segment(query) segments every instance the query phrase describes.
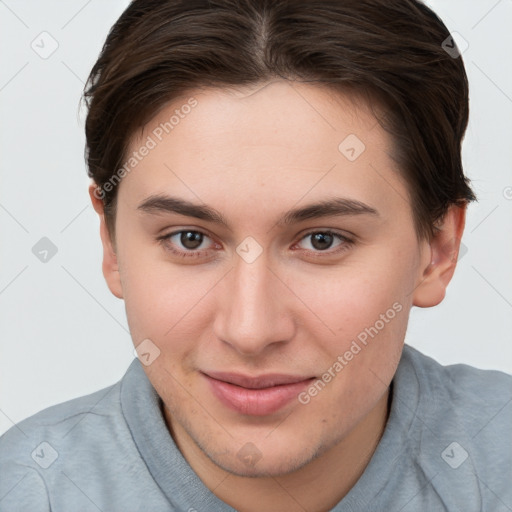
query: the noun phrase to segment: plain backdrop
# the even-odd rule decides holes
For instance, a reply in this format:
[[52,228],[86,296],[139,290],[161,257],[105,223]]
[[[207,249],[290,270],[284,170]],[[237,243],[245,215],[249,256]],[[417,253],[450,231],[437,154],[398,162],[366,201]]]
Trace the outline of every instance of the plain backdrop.
[[[85,80],[111,26],[129,2],[125,0],[53,1],[0,0],[2,63],[0,70],[1,147],[0,240],[0,433],[22,419],[50,405],[98,390],[120,379],[134,356],[122,302],[111,295],[102,277],[98,218],[90,205],[87,188],[89,182],[84,161],[84,112],[79,110],[79,101]],[[437,0],[429,2],[455,36],[462,50],[469,78],[471,115],[463,150],[465,168],[480,201],[469,206],[463,252],[445,300],[436,308],[412,310],[406,342],[445,364],[460,363],[512,373],[512,30],[512,0]]]

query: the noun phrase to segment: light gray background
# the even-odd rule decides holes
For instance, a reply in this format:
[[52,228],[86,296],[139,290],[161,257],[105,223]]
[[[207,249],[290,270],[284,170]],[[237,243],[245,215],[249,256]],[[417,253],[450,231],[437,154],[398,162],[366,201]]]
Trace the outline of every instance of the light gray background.
[[[122,302],[111,295],[102,277],[98,220],[87,195],[88,180],[84,162],[83,112],[78,107],[83,84],[101,48],[109,28],[128,4],[127,0],[51,1],[0,0],[2,63],[0,70],[1,162],[0,217],[1,244],[0,291],[0,434],[18,421],[50,405],[100,389],[119,380],[134,356]],[[444,364],[463,362],[481,368],[493,368],[512,373],[512,70],[512,0],[437,0],[429,2],[452,32],[458,32],[469,45],[463,55],[469,77],[471,93],[471,117],[463,152],[465,167],[480,201],[470,206],[463,243],[467,247],[442,305],[429,309],[414,308],[406,341]],[[48,237],[59,251],[44,264],[31,251],[42,237]],[[59,47],[46,59],[37,54],[50,51],[55,40]]]

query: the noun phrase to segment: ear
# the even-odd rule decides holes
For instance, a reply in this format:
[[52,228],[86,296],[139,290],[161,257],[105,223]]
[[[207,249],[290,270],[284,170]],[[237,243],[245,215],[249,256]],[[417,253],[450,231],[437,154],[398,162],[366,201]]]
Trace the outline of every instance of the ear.
[[103,249],[103,257],[102,268],[104,277],[111,292],[118,298],[123,298],[122,287],[119,271],[117,257],[114,244],[111,238],[105,219],[104,210],[104,206],[102,198],[102,190],[93,182],[89,187],[89,193],[94,209],[98,214],[100,218],[100,233]]
[[431,307],[440,303],[445,297],[446,289],[454,274],[458,258],[461,240],[465,225],[466,205],[460,206],[452,205],[437,226],[435,233],[431,241],[426,243],[426,250],[430,252],[430,257],[420,276],[413,294],[413,305],[420,307]]

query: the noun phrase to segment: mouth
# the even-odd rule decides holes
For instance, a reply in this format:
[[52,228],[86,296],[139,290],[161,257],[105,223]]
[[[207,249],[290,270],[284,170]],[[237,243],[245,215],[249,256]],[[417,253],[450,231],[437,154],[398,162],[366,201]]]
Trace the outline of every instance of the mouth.
[[265,416],[275,413],[286,406],[316,378],[302,376],[278,374],[270,374],[253,377],[240,374],[217,372],[201,373],[208,382],[211,390],[216,398],[224,405],[240,414],[256,416]]

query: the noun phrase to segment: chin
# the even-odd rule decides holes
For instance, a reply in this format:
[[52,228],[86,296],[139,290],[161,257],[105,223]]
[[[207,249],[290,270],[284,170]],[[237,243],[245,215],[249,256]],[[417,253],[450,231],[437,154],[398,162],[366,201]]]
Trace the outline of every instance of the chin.
[[213,460],[214,463],[226,471],[234,475],[241,477],[253,478],[274,477],[280,477],[294,472],[300,469],[311,461],[307,459],[290,459],[289,454],[284,454],[281,458],[274,453],[271,459],[262,453],[262,458],[253,464],[240,461],[235,454],[228,460],[224,458],[220,460]]
[[329,446],[323,446],[319,448],[313,446],[309,447],[302,445],[301,450],[297,451],[297,444],[271,446],[267,443],[259,449],[252,442],[246,442],[239,451],[228,450],[221,453],[217,451],[213,452],[206,447],[199,446],[212,462],[224,470],[236,476],[254,478],[283,476],[298,471],[328,450]]

